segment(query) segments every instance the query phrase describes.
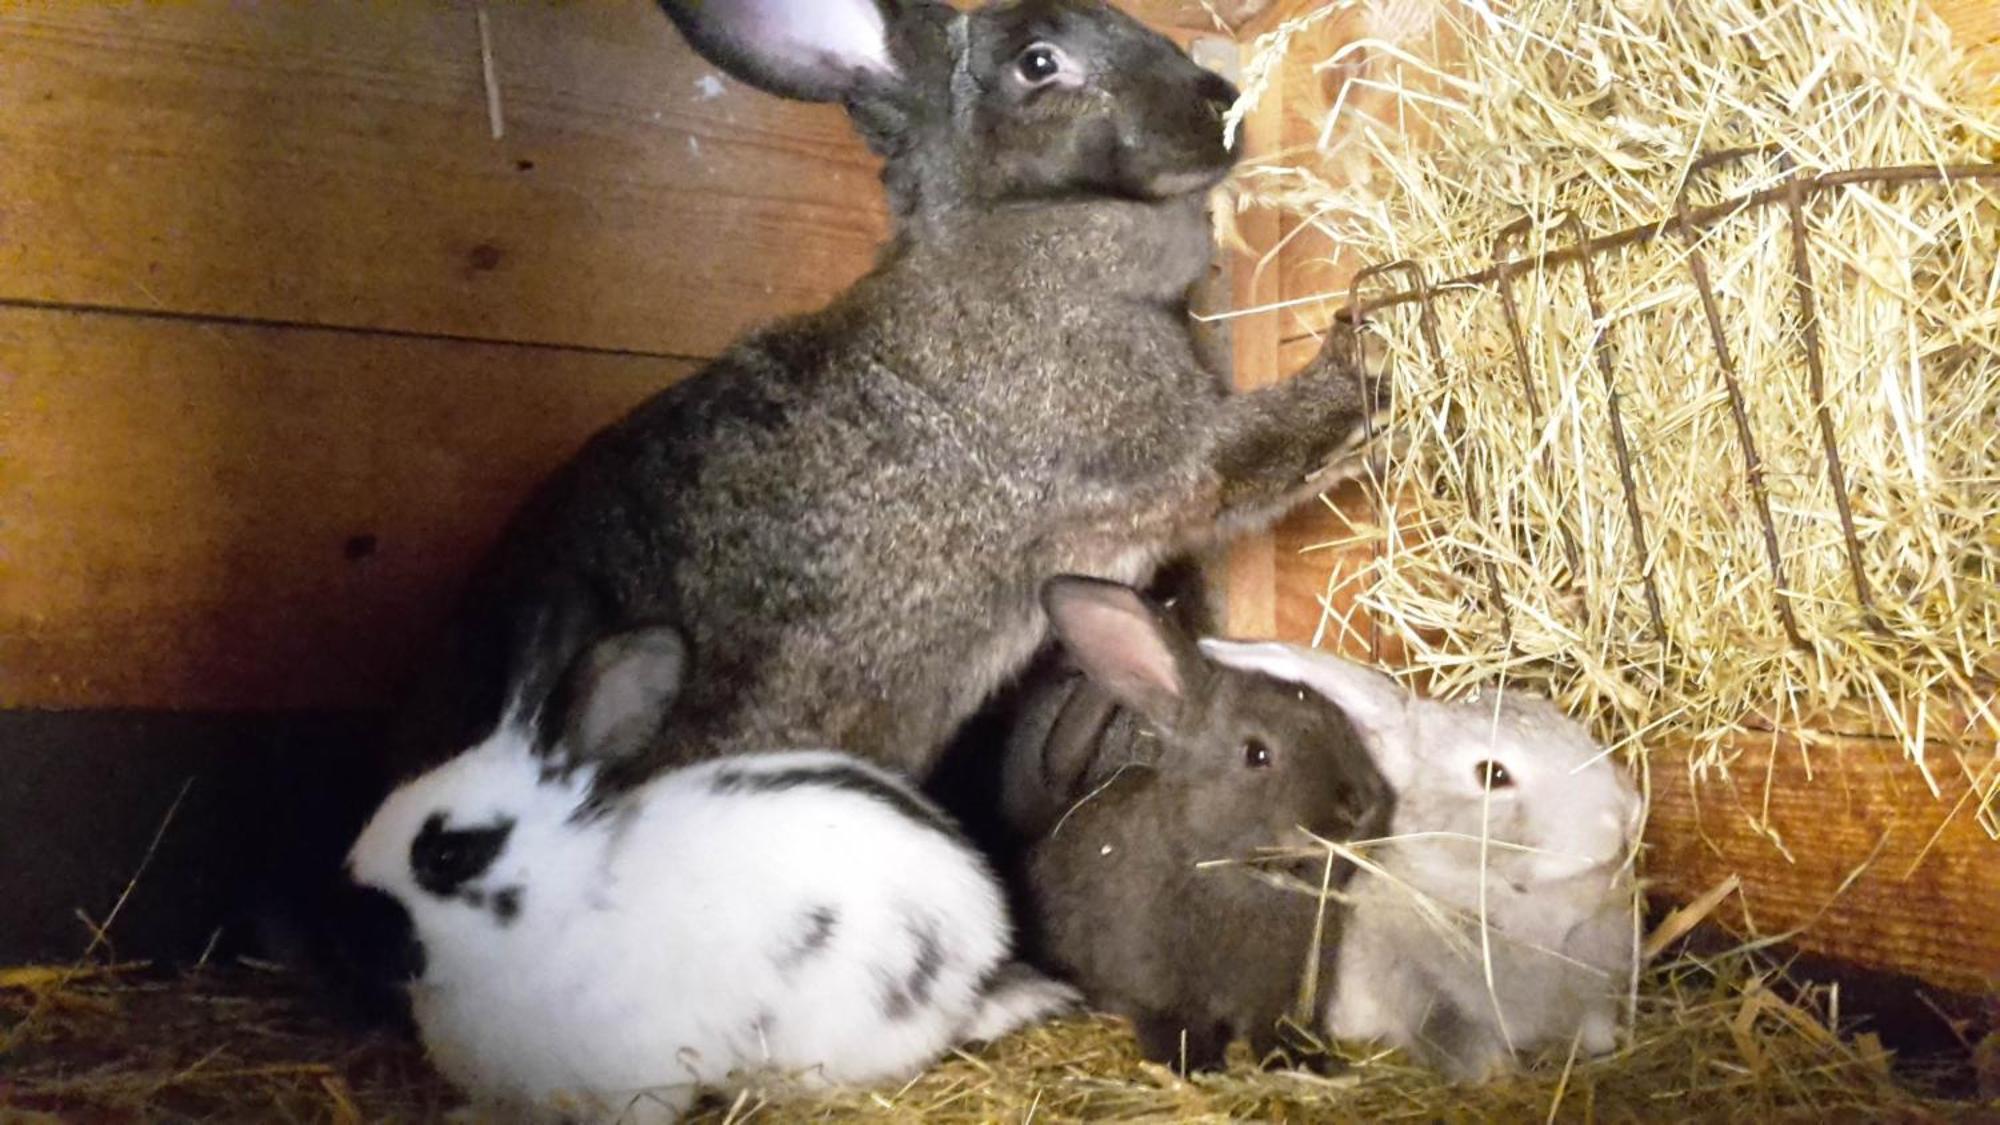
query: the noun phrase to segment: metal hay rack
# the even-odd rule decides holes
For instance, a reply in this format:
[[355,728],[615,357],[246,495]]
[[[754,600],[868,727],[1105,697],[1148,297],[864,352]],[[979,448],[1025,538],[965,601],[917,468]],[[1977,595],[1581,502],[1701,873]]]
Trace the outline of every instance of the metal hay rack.
[[[1849,496],[1848,479],[1825,394],[1826,376],[1807,225],[1807,204],[1818,194],[1850,185],[1952,184],[1966,182],[2000,187],[2000,163],[1866,167],[1816,174],[1799,171],[1772,145],[1713,152],[1692,162],[1678,192],[1672,215],[1607,234],[1589,235],[1574,211],[1565,211],[1544,229],[1564,236],[1564,244],[1535,255],[1519,255],[1536,217],[1524,216],[1496,232],[1488,267],[1445,281],[1430,280],[1421,264],[1408,258],[1366,266],[1354,275],[1338,317],[1356,325],[1373,312],[1416,303],[1418,329],[1441,378],[1444,374],[1436,302],[1450,295],[1482,294],[1489,285],[1499,299],[1531,424],[1540,428],[1546,415],[1531,372],[1514,283],[1518,275],[1575,264],[1580,270],[1593,335],[1589,346],[1607,398],[1607,423],[1653,637],[1663,645],[1669,641],[1637,479],[1637,467],[1619,403],[1614,356],[1598,278],[1598,260],[1617,249],[1677,234],[1687,247],[1685,266],[1701,302],[1717,368],[1730,405],[1742,472],[1759,519],[1775,609],[1788,642],[1798,650],[1811,651],[1793,609],[1761,454],[1751,424],[1737,362],[1730,348],[1699,234],[1722,220],[1779,207],[1787,213],[1793,296],[1801,324],[1800,339],[1828,485],[1837,508],[1854,602],[1869,630],[1887,635],[1868,581]],[[1689,190],[1716,168],[1760,156],[1774,160],[1785,177],[1777,184],[1700,207],[1689,206]],[[1499,568],[1489,557],[1481,568],[1510,646],[1514,626]],[[1487,501],[1469,478],[1463,482],[1468,516],[1480,522]],[[1562,528],[1562,547],[1573,573],[1578,571],[1578,545],[1567,527]],[[1370,297],[1364,295],[1373,282],[1400,277],[1404,287]],[[1380,623],[1372,613],[1368,627],[1371,656],[1380,658]],[[1361,371],[1363,335],[1352,332],[1354,370]],[[1379,539],[1373,549],[1378,566],[1382,549]],[[1373,490],[1379,521],[1381,492]]]

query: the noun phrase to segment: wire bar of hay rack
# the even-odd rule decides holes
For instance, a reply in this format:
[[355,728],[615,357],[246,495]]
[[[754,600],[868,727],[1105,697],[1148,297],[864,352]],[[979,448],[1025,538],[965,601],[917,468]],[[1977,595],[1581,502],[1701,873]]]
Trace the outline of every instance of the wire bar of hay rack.
[[[1616,460],[1637,574],[1643,586],[1651,634],[1662,646],[1669,643],[1632,448],[1616,387],[1617,364],[1598,280],[1597,260],[1619,249],[1677,233],[1687,244],[1686,268],[1696,289],[1730,409],[1745,482],[1757,513],[1776,611],[1787,643],[1800,651],[1811,649],[1794,612],[1762,457],[1751,425],[1738,363],[1730,347],[1698,233],[1724,220],[1777,207],[1786,212],[1794,300],[1801,324],[1800,338],[1827,481],[1837,510],[1854,602],[1869,630],[1887,634],[1866,574],[1839,444],[1826,399],[1826,373],[1809,247],[1807,203],[1821,193],[1852,185],[1951,184],[1964,182],[2000,186],[2000,163],[1874,166],[1811,174],[1792,170],[1783,153],[1769,145],[1724,150],[1704,155],[1689,166],[1671,215],[1606,234],[1588,235],[1574,211],[1564,210],[1541,229],[1563,234],[1567,242],[1532,256],[1517,253],[1539,220],[1528,214],[1502,228],[1494,237],[1491,266],[1447,280],[1430,281],[1422,264],[1407,258],[1366,266],[1355,274],[1337,317],[1355,325],[1384,310],[1415,303],[1418,329],[1441,381],[1445,379],[1436,303],[1446,295],[1480,294],[1490,285],[1500,301],[1514,367],[1532,425],[1540,429],[1546,414],[1531,373],[1514,284],[1517,275],[1575,264],[1581,272],[1591,328],[1590,349],[1607,398],[1606,421]],[[1771,157],[1789,174],[1772,185],[1697,208],[1688,204],[1689,189],[1706,173],[1753,156]],[[1514,622],[1499,566],[1488,556],[1480,569],[1510,645]],[[1489,509],[1469,464],[1459,485],[1469,518],[1478,523]],[[1580,547],[1566,525],[1561,527],[1561,547],[1573,573],[1579,573]],[[1372,657],[1381,659],[1380,614],[1369,614],[1368,643]],[[1372,282],[1397,277],[1407,278],[1402,289],[1365,297]],[[1353,370],[1362,370],[1363,335],[1351,332]],[[1382,519],[1380,488],[1371,489],[1375,518]],[[1553,475],[1548,445],[1542,446],[1543,467]],[[1372,549],[1379,566],[1382,548],[1379,538]]]

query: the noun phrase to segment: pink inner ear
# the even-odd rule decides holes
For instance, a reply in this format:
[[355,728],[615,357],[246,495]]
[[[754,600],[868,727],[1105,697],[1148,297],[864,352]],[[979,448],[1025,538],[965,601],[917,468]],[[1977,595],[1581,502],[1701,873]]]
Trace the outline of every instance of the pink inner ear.
[[872,0],[707,0],[718,9],[734,4],[738,12],[717,17],[740,28],[739,40],[760,46],[762,53],[790,68],[805,68],[830,63],[845,69],[859,69],[886,75],[896,70],[888,51],[886,28],[880,11]]
[[1062,625],[1063,637],[1090,674],[1115,694],[1129,700],[1135,695],[1177,698],[1183,693],[1174,654],[1159,634],[1157,625],[1143,609],[1089,601],[1068,607]]

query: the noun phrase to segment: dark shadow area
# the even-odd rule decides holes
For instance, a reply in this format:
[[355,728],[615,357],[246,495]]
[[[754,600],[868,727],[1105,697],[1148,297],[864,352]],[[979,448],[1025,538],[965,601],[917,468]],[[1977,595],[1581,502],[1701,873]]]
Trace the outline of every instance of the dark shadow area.
[[384,788],[377,760],[387,723],[375,713],[290,713],[279,715],[0,711],[0,963],[70,962],[92,947],[93,929],[111,920],[95,959],[145,959],[171,965],[242,952],[272,956],[291,931],[302,930],[315,895],[313,873],[331,873]]
[[[1771,986],[1787,1000],[1798,1000],[1806,988],[1835,986],[1838,990],[1839,1035],[1874,1034],[1893,1055],[1893,1068],[1899,1078],[1940,1097],[1959,1100],[2000,1098],[2000,1058],[1988,1059],[2000,1034],[2000,993],[1983,998],[1944,990],[1907,975],[1871,969],[1815,955],[1781,944],[1761,954],[1774,970]],[[1738,947],[1743,939],[1707,922],[1665,951],[1655,965],[1680,957],[1713,958]],[[1655,896],[1648,901],[1645,921],[1648,933],[1678,905]]]

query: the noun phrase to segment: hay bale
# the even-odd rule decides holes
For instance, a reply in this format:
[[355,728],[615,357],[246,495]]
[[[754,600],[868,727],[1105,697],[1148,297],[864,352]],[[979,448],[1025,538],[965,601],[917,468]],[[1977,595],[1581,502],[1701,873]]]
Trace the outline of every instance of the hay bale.
[[[1671,727],[1709,754],[1748,721],[1790,724],[1859,701],[1879,710],[1919,760],[1943,700],[1977,714],[2000,672],[2000,177],[1947,184],[1853,182],[1812,192],[1802,206],[1813,315],[1804,313],[1785,186],[1794,177],[1890,165],[1973,166],[2000,153],[2000,85],[1959,58],[1944,27],[1915,5],[1826,0],[1658,5],[1615,0],[1436,0],[1415,20],[1406,1],[1374,8],[1373,60],[1350,85],[1387,96],[1388,106],[1329,122],[1318,154],[1296,154],[1246,176],[1246,199],[1285,208],[1368,262],[1416,261],[1436,299],[1381,304],[1418,287],[1406,271],[1376,276],[1355,291],[1392,353],[1402,450],[1383,479],[1379,555],[1361,603],[1444,691],[1501,678],[1528,682],[1601,719],[1604,733],[1628,742]],[[1287,32],[1358,5],[1336,3],[1260,39],[1250,86],[1307,37]],[[1628,232],[1581,264],[1563,248],[1611,232]],[[1696,269],[1704,268],[1730,368],[1712,335]],[[1343,53],[1285,58],[1283,66],[1353,66]],[[1676,226],[1683,193],[1701,225]],[[1702,156],[1730,149],[1749,154],[1704,167]],[[1343,182],[1326,168],[1373,170]],[[1715,206],[1764,193],[1759,206]],[[1741,422],[1724,371],[1735,371]],[[1523,260],[1496,280],[1495,260]],[[1821,371],[1808,362],[1810,323]]]

